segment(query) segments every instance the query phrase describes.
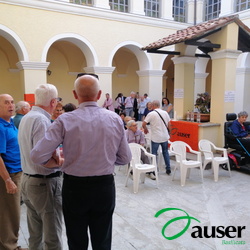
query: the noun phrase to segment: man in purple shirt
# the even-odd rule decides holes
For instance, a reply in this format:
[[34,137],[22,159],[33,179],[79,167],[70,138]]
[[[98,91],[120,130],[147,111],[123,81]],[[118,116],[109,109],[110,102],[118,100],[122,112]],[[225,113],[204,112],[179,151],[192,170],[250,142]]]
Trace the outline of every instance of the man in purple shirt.
[[69,248],[71,250],[88,249],[88,228],[90,232],[92,247],[94,249],[111,249],[112,231],[112,217],[115,206],[114,164],[124,165],[130,162],[131,158],[131,153],[126,138],[122,120],[116,113],[102,108],[97,105],[97,101],[101,97],[101,92],[98,79],[91,75],[86,74],[78,78],[75,82],[73,93],[79,104],[79,108],[71,112],[65,113],[58,117],[46,132],[45,136],[34,148],[31,153],[31,157],[35,163],[44,164],[52,157],[54,152],[58,145],[63,144],[63,149],[64,161],[62,167],[64,174],[63,189],[62,193],[63,199],[63,209]]

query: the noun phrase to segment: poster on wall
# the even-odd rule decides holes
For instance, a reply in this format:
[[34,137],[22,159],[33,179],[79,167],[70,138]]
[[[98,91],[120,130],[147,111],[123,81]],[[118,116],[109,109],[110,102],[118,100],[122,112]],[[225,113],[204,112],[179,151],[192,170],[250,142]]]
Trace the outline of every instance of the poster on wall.
[[224,102],[234,102],[235,100],[235,91],[225,91],[224,98]]
[[184,89],[175,89],[174,92],[174,98],[183,98],[184,96]]

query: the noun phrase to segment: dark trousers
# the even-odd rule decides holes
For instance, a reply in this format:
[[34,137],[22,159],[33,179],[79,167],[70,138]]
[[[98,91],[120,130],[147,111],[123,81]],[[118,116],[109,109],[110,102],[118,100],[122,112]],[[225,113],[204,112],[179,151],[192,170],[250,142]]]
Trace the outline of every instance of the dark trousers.
[[115,187],[113,175],[109,175],[89,177],[77,177],[64,174],[63,189],[62,188],[63,210],[68,241],[69,250],[88,250],[88,242],[89,240],[88,233],[89,228],[90,237],[93,250],[111,250],[112,232],[112,217],[115,206]]

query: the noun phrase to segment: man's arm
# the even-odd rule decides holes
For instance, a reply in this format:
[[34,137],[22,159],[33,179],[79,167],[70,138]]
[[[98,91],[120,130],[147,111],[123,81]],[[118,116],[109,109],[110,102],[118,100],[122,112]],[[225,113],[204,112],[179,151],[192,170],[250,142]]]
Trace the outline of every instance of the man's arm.
[[125,135],[125,133],[123,133],[123,136],[120,143],[117,153],[116,158],[117,156],[115,164],[118,165],[124,165],[128,164],[131,160],[132,159],[132,155],[126,138]]
[[148,124],[144,121],[143,120],[142,126],[144,130],[144,133],[147,134],[148,134],[148,130],[146,125]]
[[63,160],[60,158],[59,154],[55,153],[57,147],[61,144],[62,140],[60,131],[61,129],[61,123],[59,122],[59,118],[54,121],[54,122],[48,129],[45,133],[45,135],[34,147],[31,152],[31,157],[32,161],[36,164],[42,165],[48,168],[52,168],[60,166],[59,164],[62,164]]
[[169,121],[168,124],[168,130],[170,136],[171,134],[172,128],[171,121]]
[[0,175],[1,177],[5,182],[7,193],[11,194],[15,194],[18,190],[16,185],[12,180],[7,170],[3,160],[1,156],[1,153],[0,155]]

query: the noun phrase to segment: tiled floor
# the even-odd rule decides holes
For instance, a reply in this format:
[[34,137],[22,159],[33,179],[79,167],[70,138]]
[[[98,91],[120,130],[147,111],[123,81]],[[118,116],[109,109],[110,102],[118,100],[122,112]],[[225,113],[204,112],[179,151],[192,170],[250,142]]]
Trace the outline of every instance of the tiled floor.
[[[176,175],[176,180],[172,181],[171,176],[167,176],[162,169],[159,174],[159,189],[155,189],[155,182],[147,177],[145,184],[140,184],[139,191],[136,195],[132,191],[132,180],[130,180],[127,187],[124,186],[125,180],[125,169],[117,167],[115,177],[117,190],[116,209],[114,214],[113,227],[113,250],[141,250],[184,249],[206,250],[209,249],[239,249],[243,250],[250,249],[250,175],[235,171],[232,172],[232,177],[230,178],[227,171],[221,169],[219,173],[219,182],[214,182],[211,170],[204,170],[204,182],[202,183],[197,169],[191,170],[191,175],[184,187],[180,187],[179,175],[178,171]],[[185,210],[189,215],[198,219],[200,223],[191,218],[189,229],[183,235],[173,240],[168,240],[164,238],[161,232],[164,225],[170,220],[176,217],[185,216],[184,212],[175,210],[166,212],[158,217],[154,217],[157,211],[165,208],[179,208]],[[211,226],[245,226],[241,238],[192,238],[191,233],[198,230],[191,228],[195,226],[207,227],[211,233]],[[22,209],[21,228],[19,245],[24,247],[28,245],[28,232],[26,223],[25,206],[23,204]],[[173,236],[182,230],[188,223],[188,219],[183,219],[174,222],[167,227],[165,233],[166,236]],[[67,241],[64,230],[64,249],[67,249]],[[239,241],[244,241],[245,245],[235,245]],[[172,167],[175,162],[171,160]],[[225,245],[223,241],[229,243]]]

